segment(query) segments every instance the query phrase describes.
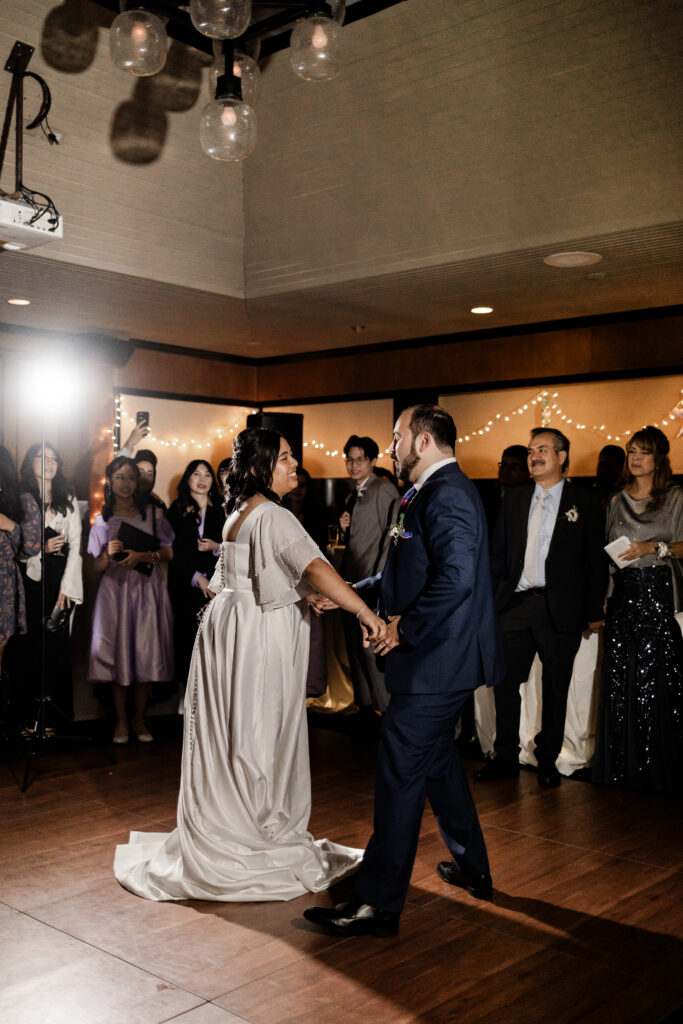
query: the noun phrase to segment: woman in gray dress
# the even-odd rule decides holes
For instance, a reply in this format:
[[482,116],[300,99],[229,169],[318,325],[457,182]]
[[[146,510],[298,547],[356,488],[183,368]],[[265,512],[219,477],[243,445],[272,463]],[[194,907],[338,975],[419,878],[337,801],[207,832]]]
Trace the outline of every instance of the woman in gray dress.
[[683,490],[671,482],[668,439],[660,429],[650,425],[635,433],[626,446],[627,458],[623,488],[609,503],[607,529],[609,542],[625,535],[632,542],[622,556],[625,568],[612,567],[613,591],[607,602],[603,683],[593,774],[593,781],[679,795],[683,788],[683,635],[674,614],[683,608]]

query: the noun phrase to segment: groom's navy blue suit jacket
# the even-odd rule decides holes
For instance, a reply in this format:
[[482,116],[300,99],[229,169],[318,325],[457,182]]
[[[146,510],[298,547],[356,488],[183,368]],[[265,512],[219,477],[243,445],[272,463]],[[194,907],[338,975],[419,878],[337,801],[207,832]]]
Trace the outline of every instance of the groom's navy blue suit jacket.
[[487,532],[483,507],[476,488],[454,462],[434,471],[407,506],[404,518],[404,535],[391,545],[385,567],[380,575],[358,585],[357,590],[379,587],[380,609],[387,615],[401,615],[400,627],[404,642],[385,656],[386,687],[390,693],[437,694],[476,688],[483,683],[490,686],[502,681],[503,671],[498,622],[494,608],[488,553]]

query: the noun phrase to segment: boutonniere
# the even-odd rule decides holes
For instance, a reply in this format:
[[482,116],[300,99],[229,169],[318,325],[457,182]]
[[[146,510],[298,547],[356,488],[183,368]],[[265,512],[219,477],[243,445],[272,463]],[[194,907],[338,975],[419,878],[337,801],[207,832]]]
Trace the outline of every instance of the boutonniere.
[[401,513],[398,518],[397,522],[393,523],[389,528],[389,535],[395,545],[397,545],[400,539],[410,539],[413,534],[405,530],[404,521],[404,513]]
[[568,522],[573,523],[577,522],[579,518],[579,512],[575,505],[566,511],[564,515]]

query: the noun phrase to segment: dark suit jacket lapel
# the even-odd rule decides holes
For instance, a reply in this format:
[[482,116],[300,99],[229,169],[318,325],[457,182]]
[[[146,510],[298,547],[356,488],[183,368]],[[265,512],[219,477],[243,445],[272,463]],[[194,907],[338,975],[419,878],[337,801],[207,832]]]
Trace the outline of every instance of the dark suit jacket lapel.
[[566,512],[576,503],[576,492],[574,491],[570,480],[565,480],[563,488],[555,524],[548,551],[548,557],[549,557],[555,545],[562,536],[567,523]]

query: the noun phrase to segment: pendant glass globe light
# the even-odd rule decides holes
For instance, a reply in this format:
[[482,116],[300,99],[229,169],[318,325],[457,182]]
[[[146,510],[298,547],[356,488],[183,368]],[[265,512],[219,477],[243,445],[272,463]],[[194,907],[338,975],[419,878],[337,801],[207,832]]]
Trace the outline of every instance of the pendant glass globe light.
[[340,62],[339,58],[342,34],[341,26],[336,20],[318,14],[298,21],[292,31],[290,42],[290,62],[293,71],[304,80],[328,80],[334,78],[340,70]]
[[[200,123],[200,141],[205,154],[215,160],[244,160],[253,153],[256,142],[256,115],[253,108],[241,98],[239,80],[224,75],[219,81],[216,98],[205,105]],[[237,87],[232,92],[230,83]]]
[[162,69],[166,61],[168,44],[164,23],[158,16],[144,9],[126,11],[118,15],[112,23],[110,31],[110,52],[112,60],[117,67],[140,77],[154,75]]
[[[233,64],[233,73],[240,81],[243,101],[254,109],[260,94],[261,73],[257,60],[252,56],[235,48]],[[208,85],[209,93],[212,98],[216,95],[217,82],[219,77],[224,73],[224,58],[222,52],[222,42],[215,40],[213,44],[215,59],[208,69]],[[256,56],[258,56],[259,45],[256,50]]]
[[214,38],[235,38],[243,34],[249,26],[251,18],[251,0],[190,0],[190,17],[196,29],[206,36]]

